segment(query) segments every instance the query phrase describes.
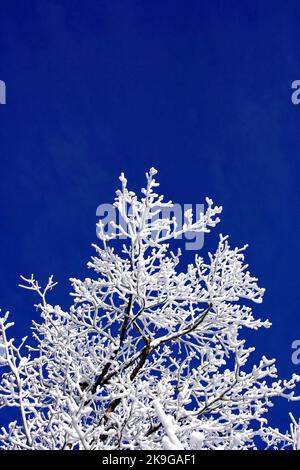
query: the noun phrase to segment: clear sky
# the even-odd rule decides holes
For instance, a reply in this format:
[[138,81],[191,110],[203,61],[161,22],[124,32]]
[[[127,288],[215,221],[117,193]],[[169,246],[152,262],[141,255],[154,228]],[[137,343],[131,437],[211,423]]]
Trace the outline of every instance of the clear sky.
[[[272,319],[273,329],[249,335],[250,343],[257,346],[257,353],[278,358],[279,375],[288,377],[292,372],[300,373],[300,367],[291,363],[291,342],[300,338],[299,233],[299,199],[300,107],[291,103],[291,82],[300,78],[300,1],[253,1],[103,0],[12,0],[1,2],[0,27],[0,77],[7,85],[7,105],[0,105],[0,153],[1,171],[0,200],[1,237],[0,250],[0,303],[2,308],[10,310],[16,323],[16,335],[28,334],[31,319],[36,316],[31,295],[17,287],[19,274],[34,274],[43,281],[52,273],[60,284],[48,301],[68,306],[69,276],[82,277],[86,275],[85,265],[92,252],[90,244],[95,241],[96,206],[113,199],[119,173],[124,171],[135,190],[144,183],[144,172],[153,165],[158,169],[162,192],[178,203],[201,203],[207,195],[224,206],[222,224],[215,230],[230,234],[233,244],[250,243],[247,259],[253,272],[267,290],[264,304],[255,308],[257,316]],[[272,415],[273,422],[284,427],[288,422],[288,409],[300,417],[300,406],[278,401]]]

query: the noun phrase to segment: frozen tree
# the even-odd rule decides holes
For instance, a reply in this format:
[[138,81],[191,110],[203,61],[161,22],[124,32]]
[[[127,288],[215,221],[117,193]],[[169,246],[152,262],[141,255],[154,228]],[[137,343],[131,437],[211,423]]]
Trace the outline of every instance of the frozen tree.
[[22,287],[34,291],[38,297],[39,318],[33,321],[31,342],[24,337],[20,344],[9,336],[10,324],[7,314],[2,315],[0,325],[0,354],[2,372],[0,384],[0,408],[18,408],[19,419],[0,429],[1,449],[230,449],[281,448],[300,449],[300,424],[291,415],[290,431],[282,432],[269,426],[266,414],[274,396],[296,401],[295,388],[300,377],[295,375],[289,380],[278,380],[275,361],[263,357],[257,365],[248,366],[248,359],[254,348],[247,347],[240,335],[243,328],[257,329],[271,325],[253,316],[250,302],[261,303],[264,292],[244,263],[244,248],[231,248],[227,236],[220,236],[216,251],[204,257],[197,254],[191,264],[185,264],[180,251],[174,248],[177,239],[186,232],[207,233],[217,225],[222,208],[206,198],[207,208],[196,220],[191,210],[186,211],[184,223],[179,226],[175,217],[161,217],[164,208],[172,208],[172,204],[156,193],[155,168],[146,173],[147,183],[140,196],[128,190],[126,178],[121,174],[121,189],[117,190],[114,206],[120,217],[118,223],[112,222],[109,232],[100,220],[98,229],[101,246],[94,246],[95,253],[88,265],[95,273],[93,278],[72,279],[72,304],[68,311],[48,303],[46,294],[56,285],[51,277],[43,289],[34,277],[22,278]]

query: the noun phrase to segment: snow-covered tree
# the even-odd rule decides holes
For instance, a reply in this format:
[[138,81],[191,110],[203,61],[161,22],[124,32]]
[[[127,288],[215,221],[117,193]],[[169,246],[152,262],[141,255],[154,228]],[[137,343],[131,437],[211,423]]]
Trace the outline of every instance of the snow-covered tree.
[[114,205],[120,216],[118,223],[113,222],[109,232],[99,221],[98,228],[101,246],[94,246],[95,253],[88,265],[96,274],[83,280],[71,279],[73,302],[68,312],[47,302],[47,293],[56,285],[51,276],[44,289],[33,277],[23,278],[22,287],[34,291],[38,296],[39,319],[33,321],[30,345],[25,337],[18,346],[8,333],[11,326],[6,313],[0,317],[0,361],[2,369],[0,384],[0,407],[16,407],[19,411],[19,418],[0,430],[1,449],[251,449],[259,447],[300,449],[300,425],[292,415],[290,430],[284,433],[270,427],[266,415],[274,397],[284,397],[290,400],[298,400],[294,390],[300,377],[295,375],[289,380],[277,380],[275,361],[263,357],[257,365],[249,367],[247,361],[254,348],[246,346],[240,335],[242,328],[256,329],[270,326],[269,322],[254,318],[248,302],[261,303],[264,292],[244,263],[244,248],[231,248],[227,236],[220,236],[215,253],[202,257],[197,254],[191,264],[185,265],[180,251],[172,251],[178,237],[187,232],[207,233],[217,225],[222,208],[216,206],[207,198],[207,209],[195,221],[191,210],[186,211],[184,224],[179,227],[175,218],[161,216],[164,208],[172,208],[172,204],[156,193],[155,168],[146,173],[147,183],[140,197],[127,189],[127,179],[121,174],[121,189],[117,190]]

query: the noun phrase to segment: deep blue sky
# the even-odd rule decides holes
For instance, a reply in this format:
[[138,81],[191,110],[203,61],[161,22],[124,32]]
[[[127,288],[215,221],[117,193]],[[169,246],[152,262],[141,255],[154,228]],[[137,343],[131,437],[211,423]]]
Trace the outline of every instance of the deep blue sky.
[[[59,282],[59,286],[49,300],[68,305],[68,278],[85,276],[85,264],[92,252],[90,244],[95,241],[95,212],[98,204],[112,201],[119,173],[125,171],[135,190],[144,183],[143,174],[152,165],[159,169],[162,192],[177,202],[200,203],[207,194],[224,207],[223,220],[217,230],[231,235],[232,242],[241,245],[249,241],[248,259],[252,270],[267,289],[264,305],[256,307],[257,316],[268,317],[273,321],[273,329],[251,335],[251,343],[256,345],[259,353],[277,357],[280,375],[289,376],[293,371],[300,373],[300,367],[291,364],[291,342],[300,337],[299,240],[299,196],[300,108],[291,103],[291,81],[300,78],[300,5],[298,1],[195,1],[157,0],[145,1],[12,0],[1,2],[0,27],[0,78],[7,84],[7,104],[0,107],[0,148],[1,174],[0,197],[1,236],[0,251],[0,305],[11,311],[17,324],[16,334],[26,334],[34,313],[32,296],[17,287],[19,275],[34,273],[42,280],[52,273]],[[290,408],[300,417],[300,407],[277,402],[277,412],[272,412],[274,423],[287,425],[287,413]]]

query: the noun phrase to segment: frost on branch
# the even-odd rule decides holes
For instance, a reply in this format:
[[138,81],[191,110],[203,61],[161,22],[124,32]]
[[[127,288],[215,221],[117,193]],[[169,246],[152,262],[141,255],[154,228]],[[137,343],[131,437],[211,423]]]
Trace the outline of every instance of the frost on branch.
[[157,194],[156,169],[151,169],[146,175],[146,187],[141,190],[141,198],[127,188],[125,175],[120,176],[121,188],[116,193],[114,205],[123,223],[112,222],[108,235],[101,221],[98,226],[101,241],[88,265],[95,274],[83,280],[72,279],[72,306],[66,311],[47,302],[47,293],[56,285],[51,277],[43,289],[35,279],[22,277],[22,287],[36,293],[39,314],[33,322],[31,340],[14,341],[10,334],[12,325],[7,314],[0,316],[0,407],[17,408],[19,418],[0,430],[1,449],[250,449],[258,447],[300,449],[300,424],[292,414],[290,428],[286,432],[271,428],[268,423],[267,412],[275,396],[298,401],[295,390],[299,377],[295,375],[289,380],[278,380],[275,362],[264,357],[253,367],[248,366],[248,359],[254,348],[247,346],[241,335],[242,328],[271,327],[269,322],[253,317],[249,302],[260,303],[264,293],[244,262],[245,248],[231,248],[227,236],[220,236],[216,251],[205,256],[196,255],[193,263],[185,266],[179,249],[176,254],[172,250],[177,238],[188,232],[207,233],[218,224],[221,210],[208,198],[206,210],[196,221],[191,210],[186,211],[183,224],[179,225],[177,219],[164,216],[164,208],[172,208],[173,204]]

